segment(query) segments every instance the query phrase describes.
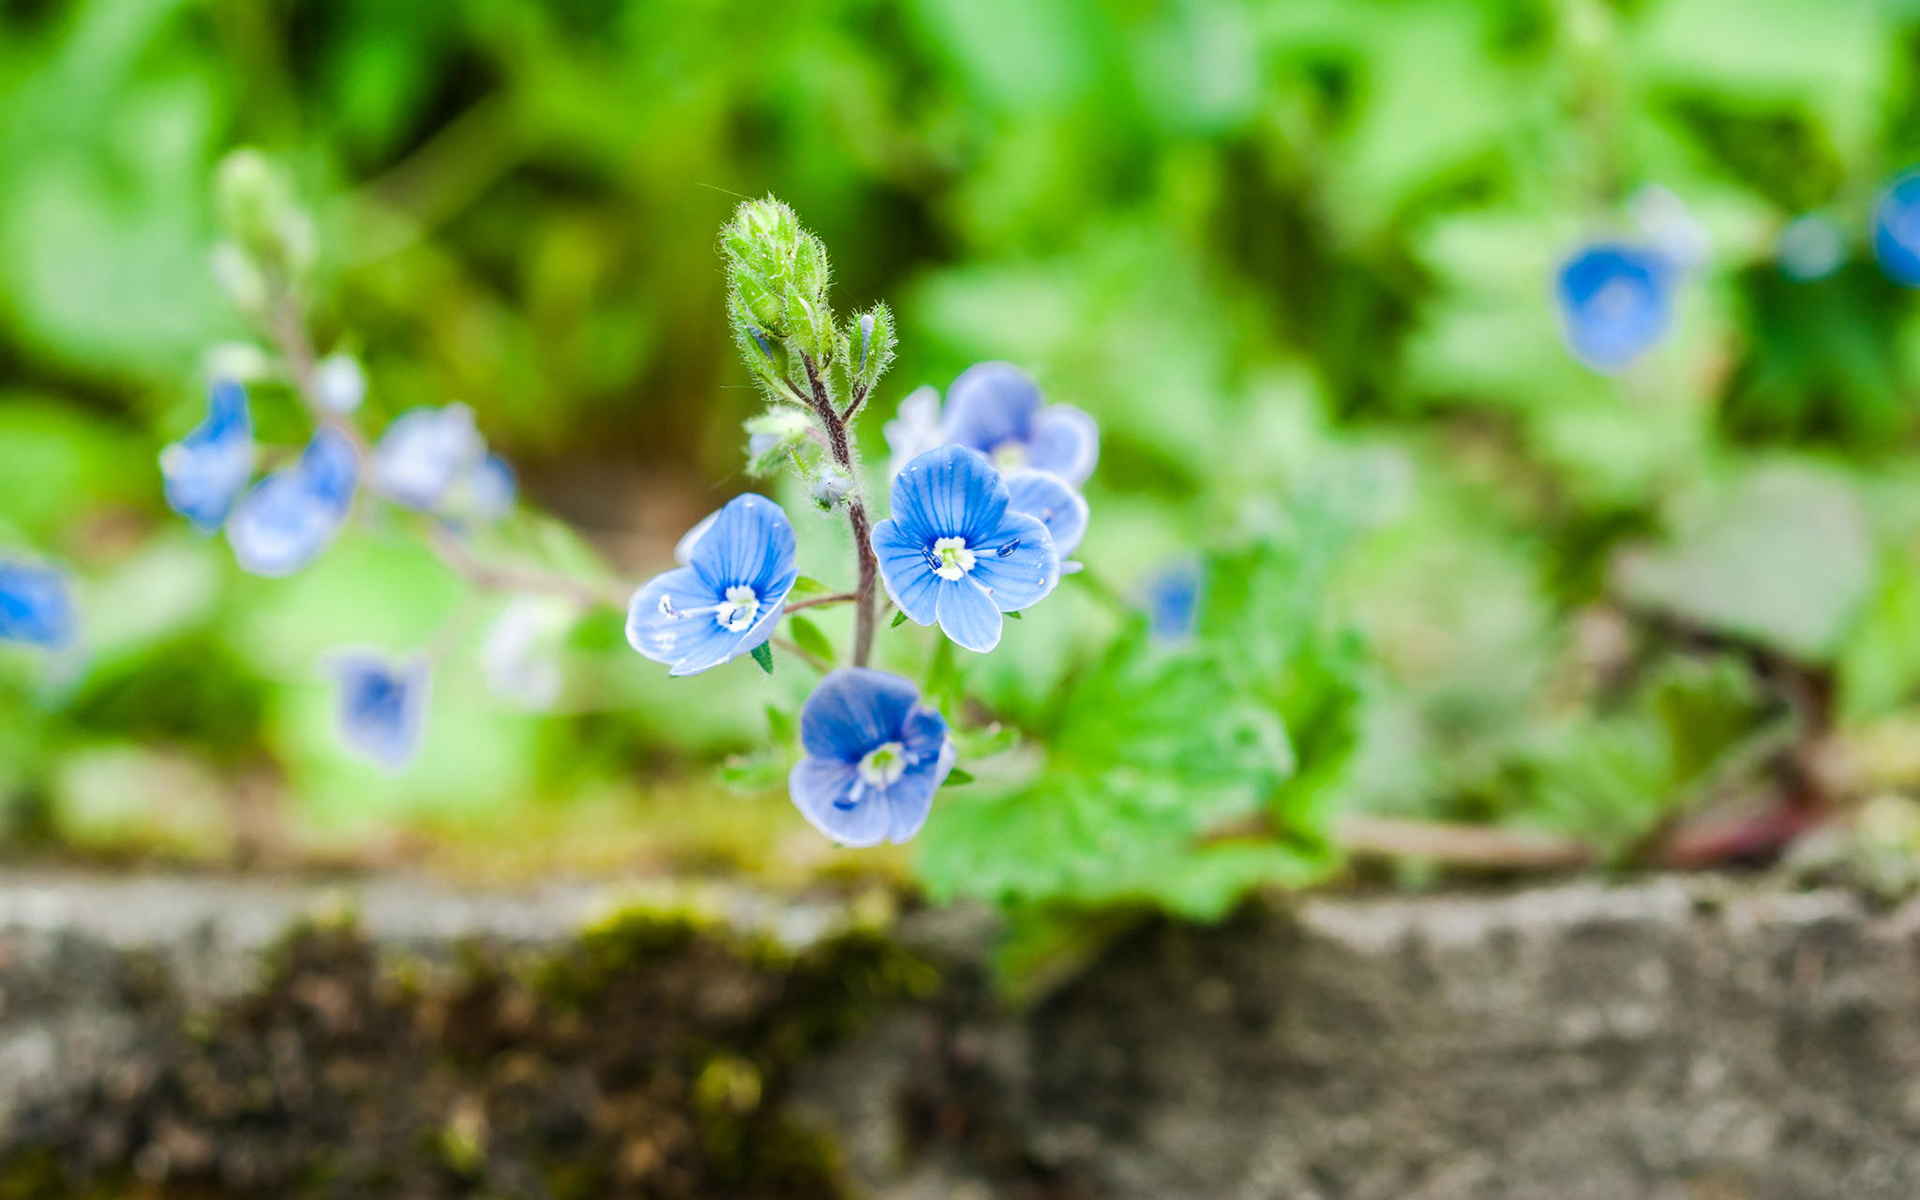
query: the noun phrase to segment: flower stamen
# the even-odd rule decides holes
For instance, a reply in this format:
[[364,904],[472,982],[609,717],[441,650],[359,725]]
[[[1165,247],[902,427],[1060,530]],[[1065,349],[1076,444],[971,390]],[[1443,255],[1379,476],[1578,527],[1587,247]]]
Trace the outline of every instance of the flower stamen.
[[909,765],[909,758],[902,743],[897,741],[889,741],[868,752],[860,761],[857,768],[862,782],[869,785],[882,787],[892,784],[902,776]]
[[975,553],[967,547],[966,539],[959,537],[945,537],[935,541],[928,561],[938,576],[949,581],[956,581],[973,570],[975,563]]

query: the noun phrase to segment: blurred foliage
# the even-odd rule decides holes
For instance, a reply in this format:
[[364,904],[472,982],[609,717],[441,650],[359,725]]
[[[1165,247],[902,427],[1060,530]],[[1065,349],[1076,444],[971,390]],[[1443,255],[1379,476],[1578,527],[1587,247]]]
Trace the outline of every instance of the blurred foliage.
[[[932,892],[1087,905],[1149,901],[1207,916],[1255,881],[1300,882],[1330,868],[1341,813],[1456,818],[1566,831],[1622,857],[1716,805],[1796,804],[1808,778],[1794,746],[1822,745],[1835,796],[1920,786],[1903,734],[1920,725],[1920,474],[1913,465],[1920,309],[1865,256],[1863,229],[1876,188],[1920,153],[1920,7],[1891,0],[1318,0],[1273,5],[1227,0],[811,0],[677,5],[86,0],[0,5],[0,547],[26,546],[75,565],[91,637],[85,664],[0,655],[0,793],[14,833],[84,846],[156,844],[188,854],[366,852],[410,831],[468,830],[506,856],[573,815],[637,858],[803,872],[842,863],[783,809],[765,728],[786,729],[809,680],[796,661],[670,682],[627,655],[610,616],[576,632],[561,711],[529,718],[487,698],[469,653],[499,602],[473,600],[399,530],[364,530],[293,582],[254,581],[164,515],[152,453],[196,420],[206,347],[246,333],[209,282],[211,164],[243,141],[281,155],[320,204],[319,340],[364,356],[372,416],[461,399],[544,504],[634,575],[659,567],[678,533],[735,490],[752,390],[729,347],[715,234],[738,195],[780,194],[832,248],[843,303],[893,303],[902,355],[875,408],[986,357],[1015,360],[1104,425],[1083,578],[1009,629],[1002,653],[958,665],[901,629],[881,635],[887,661],[952,697],[967,672],[964,760],[979,782],[943,793],[919,849]],[[1664,344],[1619,378],[1593,375],[1564,352],[1547,299],[1552,266],[1584,236],[1632,236],[1631,198],[1650,183],[1683,197],[1711,244]],[[388,780],[335,754],[316,656],[332,645],[448,648],[419,766]],[[1200,628],[1185,644],[1157,644],[1127,609],[1157,569],[1204,562]],[[1851,261],[1818,281],[1788,280],[1772,260],[1778,231],[1807,211],[1839,221]],[[802,521],[803,561],[834,561],[836,531]],[[262,393],[262,437],[294,442],[292,412]],[[580,547],[532,517],[512,534],[560,555]],[[844,647],[843,612],[814,632]],[[732,793],[705,782],[729,755]]]

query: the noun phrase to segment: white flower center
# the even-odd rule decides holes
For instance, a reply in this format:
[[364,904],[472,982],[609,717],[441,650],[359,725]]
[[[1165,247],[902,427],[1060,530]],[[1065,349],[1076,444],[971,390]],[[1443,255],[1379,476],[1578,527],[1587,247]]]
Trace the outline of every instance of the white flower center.
[[744,631],[753,624],[760,609],[760,601],[752,588],[744,585],[727,588],[724,601],[715,608],[715,622],[732,632]]
[[934,544],[934,570],[940,577],[951,581],[958,580],[971,571],[975,564],[975,553],[967,547],[966,540],[960,537],[939,538]]
[[892,740],[876,748],[863,757],[857,768],[861,779],[867,784],[875,786],[886,786],[898,780],[904,773],[908,764],[908,760],[903,744]]
[[1004,472],[1024,467],[1028,460],[1028,448],[1026,444],[1016,439],[1010,438],[993,447],[988,456],[993,465]]

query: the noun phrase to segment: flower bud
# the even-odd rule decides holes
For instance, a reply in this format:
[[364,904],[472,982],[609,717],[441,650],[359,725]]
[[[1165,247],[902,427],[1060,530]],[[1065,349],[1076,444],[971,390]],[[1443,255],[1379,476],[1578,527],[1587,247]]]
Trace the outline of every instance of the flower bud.
[[314,241],[311,219],[298,205],[291,182],[280,168],[257,150],[244,148],[228,154],[217,167],[215,183],[215,206],[220,226],[232,244],[261,272],[296,274],[312,264]]

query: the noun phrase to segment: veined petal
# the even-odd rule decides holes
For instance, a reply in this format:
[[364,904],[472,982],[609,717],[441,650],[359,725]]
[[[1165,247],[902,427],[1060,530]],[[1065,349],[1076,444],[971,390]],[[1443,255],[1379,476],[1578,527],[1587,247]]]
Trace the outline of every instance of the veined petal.
[[761,593],[776,587],[784,577],[789,588],[794,574],[795,537],[791,523],[779,505],[761,495],[747,493],[733,499],[721,509],[712,526],[690,549],[690,565],[716,594],[723,595],[728,587],[746,585]]
[[1005,477],[1012,510],[1035,517],[1045,526],[1059,556],[1064,559],[1077,548],[1084,536],[1089,522],[1090,510],[1084,497],[1059,476],[1044,471],[1025,470],[1008,473]]
[[917,703],[919,693],[911,682],[893,674],[866,668],[854,667],[834,670],[824,678],[801,708],[801,738],[809,756],[855,764],[869,752],[890,741],[899,740],[906,719]]
[[671,667],[714,641],[726,641],[736,636],[713,620],[711,609],[725,598],[713,590],[692,567],[682,567],[662,573],[641,586],[630,603],[625,633],[631,646],[644,657]]
[[905,533],[930,546],[937,538],[959,536],[973,544],[997,528],[1008,504],[1007,490],[998,473],[981,453],[959,444],[947,444],[921,455],[905,467],[893,482],[890,499],[893,518],[901,524]]
[[1032,419],[1042,402],[1041,392],[1030,376],[1017,367],[1005,362],[983,362],[965,370],[948,390],[942,437],[988,453],[1006,441],[1028,441]]
[[967,649],[986,654],[996,647],[1001,636],[1003,623],[1001,611],[984,588],[969,575],[939,590],[937,602],[937,616],[942,629],[954,642]]
[[877,559],[884,586],[896,605],[912,620],[923,627],[936,619],[936,594],[941,580],[926,560],[927,545],[908,535],[898,521],[888,518],[875,525],[870,539]]
[[969,578],[987,590],[994,605],[1001,611],[1018,611],[1034,604],[1051,592],[1058,582],[1060,571],[1059,557],[1045,526],[1036,518],[1027,514],[1008,511],[1002,524],[976,552],[975,564]]
[[1040,409],[1032,421],[1027,456],[1027,465],[1059,476],[1072,485],[1083,483],[1091,474],[1098,460],[1099,442],[1098,425],[1091,416],[1079,408],[1065,404],[1053,404]]
[[797,809],[809,823],[830,839],[849,847],[866,848],[885,841],[893,818],[883,790],[864,784],[854,763],[808,755],[796,763],[789,775],[789,793]]

